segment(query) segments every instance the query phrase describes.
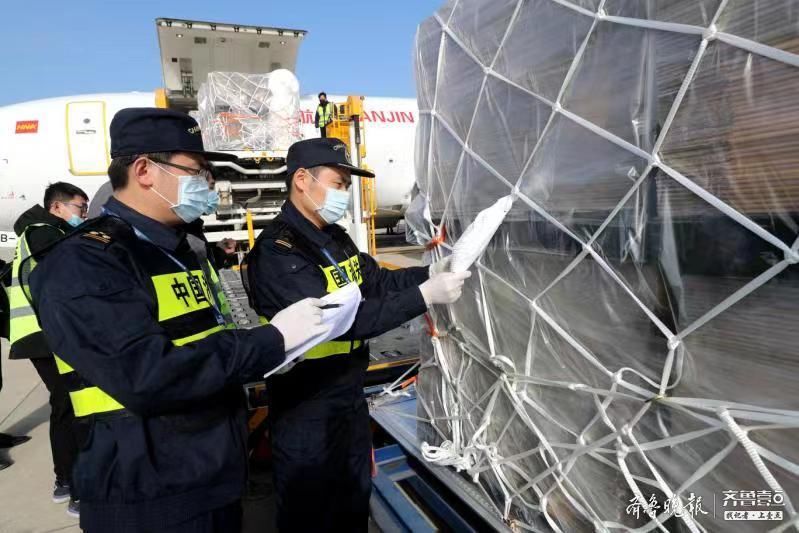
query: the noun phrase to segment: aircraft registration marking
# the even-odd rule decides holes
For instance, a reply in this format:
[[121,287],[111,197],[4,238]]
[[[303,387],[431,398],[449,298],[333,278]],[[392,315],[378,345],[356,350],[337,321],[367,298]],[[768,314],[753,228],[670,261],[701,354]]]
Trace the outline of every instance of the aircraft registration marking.
[[0,248],[16,248],[17,238],[16,234],[12,231],[0,231]]

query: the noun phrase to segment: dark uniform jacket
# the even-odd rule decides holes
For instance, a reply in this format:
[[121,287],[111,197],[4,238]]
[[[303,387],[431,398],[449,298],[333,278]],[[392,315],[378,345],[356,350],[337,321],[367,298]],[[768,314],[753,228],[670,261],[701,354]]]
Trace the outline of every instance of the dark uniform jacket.
[[[227,329],[178,347],[171,342],[173,338],[192,334],[198,328],[183,321],[184,334],[159,318],[159,305],[177,305],[203,297],[192,284],[179,283],[178,277],[188,275],[172,259],[178,259],[189,272],[201,268],[181,228],[171,228],[146,217],[112,198],[106,206],[113,215],[94,219],[51,249],[30,276],[30,287],[49,346],[85,380],[108,394],[126,408],[122,414],[92,415],[92,432],[78,459],[74,480],[81,498],[81,524],[84,529],[100,531],[157,531],[240,499],[245,488],[246,464],[245,415],[240,384],[256,380],[284,359],[283,336],[272,326],[239,331]],[[166,296],[155,287],[154,274],[167,279]],[[208,320],[207,312],[195,320]]]
[[[295,302],[308,297],[321,297],[330,291],[332,282],[341,285],[340,275],[320,250],[326,249],[337,262],[343,263],[342,270],[359,282],[363,300],[352,328],[338,340],[366,340],[391,330],[425,312],[426,306],[418,286],[428,279],[428,267],[416,267],[393,271],[381,268],[371,256],[361,253],[343,229],[335,224],[319,229],[306,219],[288,200],[280,213],[262,232],[255,247],[254,275],[250,279],[254,305],[259,314],[270,320],[277,312]],[[268,386],[272,408],[278,412],[289,409],[308,400],[325,400],[344,391],[350,392],[360,386],[369,360],[368,343],[350,353],[300,362],[289,373],[272,377]]]

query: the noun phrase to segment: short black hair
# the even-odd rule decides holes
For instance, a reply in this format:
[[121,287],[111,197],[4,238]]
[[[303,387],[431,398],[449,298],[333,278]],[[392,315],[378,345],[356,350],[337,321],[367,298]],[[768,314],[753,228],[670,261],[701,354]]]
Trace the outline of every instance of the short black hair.
[[325,96],[327,99],[327,94],[324,92],[320,92],[318,95],[319,98],[321,98],[321,96]]
[[[286,176],[286,186],[287,194],[290,194],[292,190],[293,178],[296,173]],[[306,170],[315,177],[318,177],[318,172],[323,166],[317,166],[315,167],[304,169]]]
[[116,191],[125,188],[128,183],[128,169],[138,158],[143,157],[150,159],[156,159],[164,161],[170,161],[174,152],[157,153],[123,156],[112,159],[108,169],[108,174],[113,190]]
[[75,196],[79,196],[88,202],[88,196],[83,190],[76,186],[65,182],[57,182],[51,184],[46,188],[43,201],[45,210],[49,211],[54,202],[61,202],[66,203],[72,200]]

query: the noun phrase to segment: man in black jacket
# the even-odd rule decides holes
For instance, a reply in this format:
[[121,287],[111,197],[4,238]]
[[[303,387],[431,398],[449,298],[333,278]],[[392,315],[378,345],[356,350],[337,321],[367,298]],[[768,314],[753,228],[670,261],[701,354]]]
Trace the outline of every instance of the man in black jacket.
[[287,155],[289,199],[278,216],[264,228],[247,260],[247,275],[255,309],[266,320],[303,297],[319,297],[355,283],[363,298],[351,329],[342,336],[305,352],[303,361],[284,374],[271,377],[267,386],[269,393],[273,463],[278,509],[279,531],[340,531],[355,532],[367,529],[371,486],[370,469],[371,440],[368,411],[363,392],[369,358],[368,340],[423,314],[429,305],[452,303],[460,297],[464,281],[470,273],[445,273],[442,264],[396,270],[382,269],[370,255],[360,252],[338,222],[349,205],[351,174],[372,178],[372,172],[353,166],[340,139],[307,139],[291,146]]
[[[70,502],[68,513],[73,516],[78,516],[78,502],[72,487],[72,470],[85,432],[76,423],[68,392],[60,376],[54,359],[41,330],[31,331],[26,335],[14,330],[19,328],[19,322],[11,321],[11,346],[9,358],[13,360],[30,359],[49,392],[51,409],[49,430],[55,477],[52,499],[56,503]],[[30,252],[34,254],[59,241],[85,220],[88,206],[88,196],[79,188],[66,182],[57,182],[48,186],[45,191],[43,205],[35,205],[23,213],[13,225],[20,243],[24,240]]]
[[198,123],[187,115],[166,109],[131,108],[118,111],[110,125],[112,163],[108,170],[115,194],[105,205],[106,215],[85,223],[42,258],[29,276],[30,289],[41,323],[68,387],[76,416],[91,423],[91,435],[79,455],[74,477],[81,499],[81,526],[85,532],[144,533],[206,532],[235,533],[241,529],[241,498],[246,486],[247,464],[245,405],[241,385],[255,380],[284,362],[286,353],[328,331],[322,324],[322,300],[307,299],[279,313],[268,326],[236,331],[227,300],[205,244],[190,226],[209,208],[209,160],[235,160],[235,156],[205,151]]

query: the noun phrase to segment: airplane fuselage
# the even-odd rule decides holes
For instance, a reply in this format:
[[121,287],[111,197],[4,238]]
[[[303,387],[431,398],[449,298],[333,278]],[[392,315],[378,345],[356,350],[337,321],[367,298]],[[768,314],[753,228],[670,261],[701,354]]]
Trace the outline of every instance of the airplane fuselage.
[[[70,96],[26,102],[0,108],[0,247],[14,247],[13,223],[23,211],[42,201],[43,193],[48,183],[66,181],[81,187],[91,198],[107,178],[110,142],[108,131],[110,122],[117,111],[127,107],[146,107],[155,105],[155,93],[132,92]],[[415,99],[367,97],[365,101],[365,115],[363,119],[366,133],[367,163],[377,174],[377,205],[384,217],[399,217],[409,203],[414,180],[414,165],[413,156],[415,125],[418,119]],[[314,114],[318,102],[315,96],[302,98],[300,118],[302,135],[307,138],[319,135],[314,125]],[[345,97],[330,95],[331,102],[345,101]]]

